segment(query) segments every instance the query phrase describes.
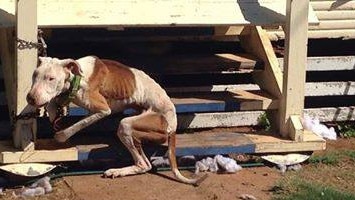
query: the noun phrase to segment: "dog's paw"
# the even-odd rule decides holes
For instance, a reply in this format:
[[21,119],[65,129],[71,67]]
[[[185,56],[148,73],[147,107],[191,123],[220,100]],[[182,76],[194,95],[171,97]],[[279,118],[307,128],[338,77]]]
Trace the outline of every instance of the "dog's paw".
[[64,131],[58,131],[60,132],[56,132],[54,136],[54,139],[58,142],[62,142],[60,143],[66,142],[69,138],[65,133]]
[[122,171],[121,169],[109,169],[105,171],[103,175],[103,177],[108,178],[113,178],[111,179],[118,177],[123,176]]

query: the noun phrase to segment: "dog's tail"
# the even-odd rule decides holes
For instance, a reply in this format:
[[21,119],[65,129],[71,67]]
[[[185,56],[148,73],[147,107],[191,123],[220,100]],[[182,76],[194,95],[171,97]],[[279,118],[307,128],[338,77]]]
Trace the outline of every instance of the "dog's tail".
[[175,176],[179,181],[184,183],[189,184],[196,186],[198,186],[203,180],[207,178],[207,174],[201,177],[192,179],[191,178],[187,178],[181,174],[178,168],[175,154],[176,134],[174,133],[170,133],[168,137],[168,155],[171,168],[171,169]]

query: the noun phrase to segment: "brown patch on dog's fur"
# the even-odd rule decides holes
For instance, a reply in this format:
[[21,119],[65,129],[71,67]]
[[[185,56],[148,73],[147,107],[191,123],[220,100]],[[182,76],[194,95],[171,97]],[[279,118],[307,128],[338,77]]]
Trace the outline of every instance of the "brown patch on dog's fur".
[[136,88],[136,84],[134,75],[127,66],[115,61],[107,60],[101,60],[96,57],[95,65],[93,73],[89,79],[89,88],[98,89],[100,93],[107,99],[111,99],[120,100],[126,99],[132,96]]
[[167,135],[166,130],[168,126],[168,124],[166,120],[162,115],[154,113],[145,116],[136,120],[132,123],[132,135],[136,142],[141,143],[141,141],[146,141],[153,142],[159,144],[165,143],[167,139]]

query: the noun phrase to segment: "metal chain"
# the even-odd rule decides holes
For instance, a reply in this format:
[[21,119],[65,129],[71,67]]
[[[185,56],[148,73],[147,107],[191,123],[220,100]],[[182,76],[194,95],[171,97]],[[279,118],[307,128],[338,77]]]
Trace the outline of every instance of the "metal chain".
[[39,50],[39,52],[38,52],[40,56],[47,56],[47,45],[45,42],[43,35],[43,31],[40,29],[38,29],[37,40],[39,41],[35,42],[28,41],[18,38],[17,39],[17,48],[20,50],[28,49],[32,49],[35,48]]

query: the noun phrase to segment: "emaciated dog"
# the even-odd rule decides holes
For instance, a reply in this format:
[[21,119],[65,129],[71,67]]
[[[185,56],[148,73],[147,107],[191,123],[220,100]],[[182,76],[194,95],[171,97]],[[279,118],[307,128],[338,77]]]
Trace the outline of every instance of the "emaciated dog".
[[172,171],[178,180],[184,183],[196,185],[201,179],[192,179],[184,177],[178,170],[175,154],[175,134],[177,127],[177,119],[174,105],[167,94],[164,89],[143,71],[133,68],[112,60],[100,59],[94,56],[88,56],[76,60],[72,59],[60,59],[48,57],[40,57],[38,66],[33,73],[33,83],[30,91],[27,96],[27,102],[36,107],[46,106],[51,123],[56,119],[57,111],[56,99],[61,98],[66,95],[71,95],[73,103],[88,110],[91,114],[67,128],[56,132],[54,138],[60,142],[64,142],[80,130],[113,113],[122,111],[128,108],[133,108],[141,114],[124,118],[120,122],[117,132],[118,137],[130,152],[134,160],[134,165],[128,167],[109,169],[104,172],[104,176],[113,178],[123,176],[144,173],[150,170],[152,166],[142,149],[142,142],[148,141],[160,144],[164,143],[168,140],[168,155]]

